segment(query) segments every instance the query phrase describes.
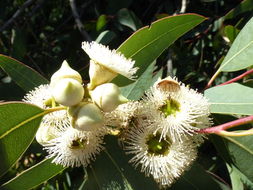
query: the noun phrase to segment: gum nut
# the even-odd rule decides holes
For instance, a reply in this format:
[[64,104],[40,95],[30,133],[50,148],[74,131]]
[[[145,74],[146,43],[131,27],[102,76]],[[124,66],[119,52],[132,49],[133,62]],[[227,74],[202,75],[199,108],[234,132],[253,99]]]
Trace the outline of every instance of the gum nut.
[[64,106],[73,106],[81,102],[83,98],[84,94],[84,89],[82,85],[77,81],[73,79],[63,79],[59,81],[52,87],[52,94],[56,102]]
[[93,90],[95,87],[104,83],[108,83],[109,82],[118,75],[118,74],[114,72],[109,70],[105,67],[96,63],[95,62],[91,60],[90,63],[89,71],[90,83],[88,86],[90,90]]
[[90,131],[99,127],[102,125],[103,125],[103,116],[100,110],[95,104],[91,103],[84,103],[79,106],[75,106],[75,108],[70,108],[69,111],[69,115],[72,116],[72,126],[77,129],[79,130],[83,130]]
[[80,83],[82,83],[82,78],[80,74],[76,71],[70,67],[66,60],[64,60],[62,64],[61,68],[52,75],[50,85],[52,86],[56,84],[54,83],[58,83],[56,82],[62,79],[68,78],[76,80]]
[[128,102],[128,99],[127,99],[122,95],[121,94],[118,86],[112,83],[106,83],[96,87],[91,93],[91,97],[92,99],[103,111],[108,112],[113,111],[120,104]]

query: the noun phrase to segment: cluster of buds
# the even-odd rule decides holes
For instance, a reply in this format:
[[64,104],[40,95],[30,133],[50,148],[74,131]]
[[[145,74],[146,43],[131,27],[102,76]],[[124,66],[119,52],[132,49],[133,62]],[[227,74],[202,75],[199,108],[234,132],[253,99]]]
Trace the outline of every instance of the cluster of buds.
[[130,162],[135,166],[141,166],[141,170],[148,176],[152,176],[156,182],[163,186],[170,186],[192,163],[196,159],[198,146],[204,139],[195,132],[211,125],[209,117],[209,105],[206,99],[201,94],[179,82],[174,78],[168,77],[164,79],[158,79],[145,94],[145,95],[140,101],[130,101],[121,94],[120,88],[111,81],[119,74],[133,80],[138,68],[134,67],[134,61],[126,58],[115,50],[110,50],[106,47],[95,42],[82,42],[82,48],[90,58],[90,65],[89,72],[90,82],[85,85],[80,74],[69,66],[66,61],[63,62],[61,68],[53,74],[50,81],[50,85],[43,85],[37,88],[26,95],[25,100],[27,102],[35,104],[43,108],[63,107],[62,110],[53,112],[45,116],[42,120],[41,125],[36,135],[37,141],[44,146],[47,150],[54,163],[66,166],[87,166],[102,149],[103,137],[107,134],[119,135],[121,140],[125,143],[125,149],[128,154],[134,154]]
[[[103,83],[98,85],[90,84],[86,86],[83,85],[81,75],[76,71],[70,67],[68,63],[65,60],[62,64],[61,68],[52,75],[50,83],[51,93],[52,91],[52,97],[56,104],[59,104],[67,107],[69,118],[70,118],[72,127],[78,130],[91,131],[98,128],[103,125],[103,112],[109,112],[114,110],[119,105],[128,101],[121,93],[118,86],[112,83]],[[99,81],[95,78],[104,78],[93,73],[91,81]]]

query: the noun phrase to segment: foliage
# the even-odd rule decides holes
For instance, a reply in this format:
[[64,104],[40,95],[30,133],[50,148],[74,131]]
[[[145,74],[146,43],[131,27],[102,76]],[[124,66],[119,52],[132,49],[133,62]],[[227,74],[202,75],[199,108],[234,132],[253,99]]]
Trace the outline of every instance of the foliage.
[[[128,98],[134,100],[140,99],[148,88],[155,82],[158,77],[170,75],[176,76],[185,83],[204,92],[205,96],[210,100],[214,125],[218,125],[252,114],[252,88],[249,75],[240,82],[221,86],[215,86],[224,82],[252,68],[252,32],[253,24],[251,4],[253,0],[246,0],[239,2],[228,0],[216,1],[192,0],[187,2],[186,9],[182,11],[183,5],[176,1],[136,1],[122,0],[120,4],[114,0],[102,1],[76,1],[77,10],[81,19],[83,28],[79,30],[68,1],[47,1],[41,0],[31,2],[15,20],[5,28],[0,28],[0,68],[0,100],[21,100],[26,92],[41,84],[46,84],[63,60],[67,59],[71,66],[80,72],[86,81],[88,77],[88,58],[82,51],[80,47],[82,41],[91,39],[116,49],[127,57],[134,59],[139,67],[138,78],[135,82],[119,77],[113,80],[121,87],[122,93]],[[106,151],[99,155],[95,161],[87,168],[67,169],[51,163],[50,159],[45,159],[45,152],[33,139],[42,117],[48,112],[35,106],[20,102],[5,102],[0,104],[0,154],[2,160],[0,164],[0,189],[93,189],[159,189],[152,179],[148,178],[128,164],[129,156],[124,155],[115,138],[110,137],[106,138]],[[253,157],[252,136],[242,137],[220,137],[212,135],[199,150],[199,157],[192,168],[183,175],[170,189],[253,189],[253,173],[251,165]],[[2,27],[12,15],[27,2],[16,0],[12,2],[5,1],[0,8],[0,23]],[[215,87],[203,90],[211,78]],[[239,126],[239,130],[252,128],[251,124]],[[176,15],[180,13],[193,13],[195,14]]]

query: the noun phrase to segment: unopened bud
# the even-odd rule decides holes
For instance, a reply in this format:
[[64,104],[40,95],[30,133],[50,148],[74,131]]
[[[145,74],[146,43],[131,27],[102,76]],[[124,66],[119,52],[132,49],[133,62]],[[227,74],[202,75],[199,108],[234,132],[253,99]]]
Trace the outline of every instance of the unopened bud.
[[56,131],[54,127],[55,126],[45,125],[41,125],[37,131],[36,136],[36,140],[39,144],[43,145],[43,146],[48,144],[49,141],[57,137]]
[[65,61],[67,60],[64,60],[60,69],[53,74],[51,78],[51,82],[50,85],[53,86],[59,81],[59,80],[68,78],[76,80],[80,83],[82,83],[82,78],[80,74],[69,66],[69,64]]
[[84,89],[82,85],[77,81],[73,79],[70,79],[66,78],[68,79],[63,79],[59,80],[56,84],[51,87],[52,89],[52,94],[56,102],[62,105],[67,106],[73,106],[79,103],[80,103],[83,98],[84,94]]
[[85,103],[80,103],[79,105],[69,108],[68,112],[71,119],[71,123],[74,128],[78,130],[82,130],[91,131],[103,125],[103,116],[100,110],[95,104],[91,103],[83,102]]
[[98,64],[91,60],[90,63],[89,73],[90,79],[90,84],[88,86],[89,89],[91,90],[95,88],[97,86],[106,83],[110,82],[113,78],[115,78],[118,74],[110,70],[103,66]]
[[112,83],[106,83],[96,87],[92,92],[91,90],[91,97],[92,99],[103,111],[108,112],[113,111],[120,104],[128,102],[128,99],[123,96],[120,92],[120,90],[118,86]]

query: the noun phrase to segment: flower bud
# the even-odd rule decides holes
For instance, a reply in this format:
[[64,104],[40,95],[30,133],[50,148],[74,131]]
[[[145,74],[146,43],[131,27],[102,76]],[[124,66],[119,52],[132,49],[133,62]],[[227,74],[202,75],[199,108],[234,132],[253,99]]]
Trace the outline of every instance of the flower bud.
[[67,79],[62,79],[58,81],[55,85],[52,86],[52,94],[56,102],[62,105],[67,106],[73,106],[79,103],[80,103],[83,98],[84,94],[84,89],[82,85],[77,80],[66,78]]
[[118,86],[112,83],[107,83],[98,86],[92,91],[91,92],[91,97],[92,99],[103,111],[108,112],[113,111],[120,104],[128,102],[128,99],[127,99],[121,94]]
[[90,82],[88,86],[89,89],[91,90],[95,88],[95,87],[104,83],[108,83],[109,82],[118,75],[118,74],[110,70],[103,66],[98,64],[91,60],[90,63],[89,74],[90,78]]
[[76,80],[80,83],[82,83],[82,78],[80,74],[76,71],[72,69],[66,61],[67,60],[64,60],[60,69],[53,74],[51,78],[51,82],[50,85],[53,86],[59,81],[59,80],[68,78]]
[[103,116],[100,110],[95,104],[91,103],[83,102],[76,106],[69,108],[68,112],[70,117],[71,117],[71,123],[74,128],[78,130],[84,130],[89,131],[93,130],[102,125],[103,125]]
[[57,134],[55,129],[54,126],[46,125],[41,125],[38,129],[36,135],[36,141],[43,146],[48,144],[49,141],[57,137]]

